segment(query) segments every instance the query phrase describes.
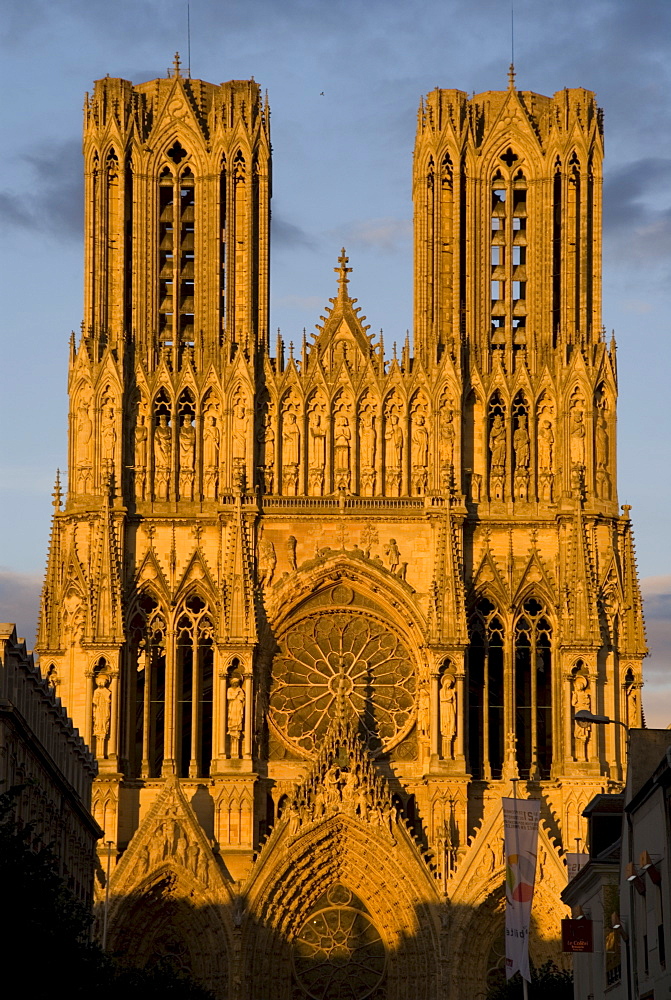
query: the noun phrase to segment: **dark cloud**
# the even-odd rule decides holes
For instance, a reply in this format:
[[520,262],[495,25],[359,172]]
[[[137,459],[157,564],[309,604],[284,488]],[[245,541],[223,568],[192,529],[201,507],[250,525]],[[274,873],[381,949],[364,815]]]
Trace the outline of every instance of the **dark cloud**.
[[40,146],[21,156],[21,163],[27,165],[21,172],[29,189],[20,193],[0,192],[0,218],[6,226],[44,233],[59,238],[80,240],[83,229],[83,192],[81,146],[79,140],[67,140]]
[[281,217],[273,210],[271,221],[271,237],[274,244],[282,247],[314,249],[315,243],[314,239],[305,230]]
[[34,645],[36,634],[36,627],[39,608],[39,601],[42,584],[41,576],[0,569],[0,620],[16,624],[17,633],[19,637],[25,638],[29,649]]

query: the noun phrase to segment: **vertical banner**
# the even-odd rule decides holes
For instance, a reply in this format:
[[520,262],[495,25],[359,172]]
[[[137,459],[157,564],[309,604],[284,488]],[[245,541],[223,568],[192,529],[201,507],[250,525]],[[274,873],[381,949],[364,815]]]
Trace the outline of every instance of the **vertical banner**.
[[503,798],[506,874],[506,978],[510,979],[518,970],[525,981],[530,982],[528,943],[531,911],[536,869],[538,829],[541,801],[529,799]]

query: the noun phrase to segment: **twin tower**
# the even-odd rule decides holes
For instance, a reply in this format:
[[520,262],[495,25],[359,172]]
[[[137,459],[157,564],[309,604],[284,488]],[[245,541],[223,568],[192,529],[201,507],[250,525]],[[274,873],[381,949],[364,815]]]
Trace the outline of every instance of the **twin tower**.
[[547,97],[515,88],[473,96],[437,88],[420,105],[413,167],[415,302],[413,342],[388,358],[351,296],[346,252],[338,256],[334,292],[313,335],[295,352],[269,340],[270,164],[269,108],[254,80],[213,85],[183,76],[177,62],[168,77],[136,86],[122,79],[100,79],[85,104],[85,314],[80,340],[71,340],[68,492],[57,487],[38,642],[43,668],[99,760],[93,807],[104,832],[101,873],[111,867],[108,942],[138,964],[170,960],[229,1000],[476,998],[503,968],[503,877],[501,796],[510,793],[541,799],[541,834],[531,953],[537,963],[557,954],[566,851],[586,834],[581,811],[595,793],[621,787],[625,748],[620,729],[580,727],[573,714],[584,707],[638,727],[644,635],[630,520],[616,493],[616,357],[600,317],[602,117],[592,93],[578,88]]

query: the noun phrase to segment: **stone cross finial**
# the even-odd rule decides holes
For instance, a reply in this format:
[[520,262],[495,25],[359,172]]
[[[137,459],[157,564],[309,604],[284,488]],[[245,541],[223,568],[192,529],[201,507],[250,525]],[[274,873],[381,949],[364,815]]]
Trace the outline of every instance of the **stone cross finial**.
[[515,72],[514,63],[511,62],[508,73],[508,85],[510,90],[515,90],[515,76],[516,76]]
[[343,246],[338,262],[339,266],[333,270],[338,274],[338,280],[340,293],[344,295],[349,280],[347,276],[353,269],[347,266],[349,260],[346,254],[345,248]]
[[181,75],[180,69],[181,67],[181,61],[180,57],[179,52],[176,52],[174,58],[173,66],[174,76],[179,78]]

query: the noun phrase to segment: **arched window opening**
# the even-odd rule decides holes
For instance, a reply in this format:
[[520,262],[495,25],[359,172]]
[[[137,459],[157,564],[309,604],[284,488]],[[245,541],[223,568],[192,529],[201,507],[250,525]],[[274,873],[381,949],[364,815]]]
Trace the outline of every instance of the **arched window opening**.
[[179,775],[183,777],[205,777],[209,775],[212,753],[213,659],[214,626],[206,605],[199,595],[193,594],[186,601],[182,612],[176,621],[176,689],[177,693],[176,718],[176,761]]
[[194,348],[195,259],[195,224],[196,194],[194,177],[190,169],[186,168],[181,175],[179,185],[180,236],[179,283],[179,338],[183,347]]
[[220,258],[219,262],[220,270],[220,342],[223,342],[223,336],[226,329],[227,316],[226,311],[226,284],[227,254],[228,194],[227,190],[228,176],[226,158],[223,156],[220,171],[219,194],[219,204]]
[[532,778],[549,778],[552,761],[552,703],[551,668],[552,629],[543,605],[533,597],[524,603],[522,615],[518,619],[515,626],[515,730],[517,744],[517,760],[521,774]]
[[496,607],[485,597],[477,603],[471,623],[471,638],[468,665],[469,709],[469,765],[474,777],[488,779],[501,777],[504,755],[504,628]]
[[131,774],[135,777],[160,777],[164,753],[165,719],[165,651],[166,621],[153,594],[145,592],[140,595],[137,608],[130,622],[130,666],[136,669],[129,671],[129,683],[127,688],[129,729],[128,752]]

